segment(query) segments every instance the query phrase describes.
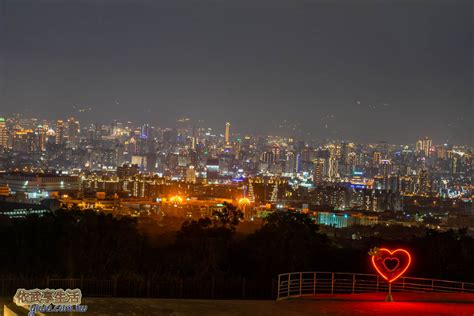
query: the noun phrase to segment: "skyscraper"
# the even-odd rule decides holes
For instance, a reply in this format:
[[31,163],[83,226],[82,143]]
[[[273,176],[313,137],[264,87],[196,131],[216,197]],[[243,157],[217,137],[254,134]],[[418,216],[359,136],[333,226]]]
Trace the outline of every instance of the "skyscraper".
[[73,148],[77,147],[79,143],[79,139],[80,127],[79,122],[73,118],[69,118],[71,119],[68,119],[68,134],[67,132],[68,143],[69,147]]
[[8,137],[6,128],[5,119],[2,117],[0,117],[0,148],[6,148],[8,145]]
[[380,164],[381,158],[382,160],[382,156],[381,152],[377,151],[374,151],[373,154],[373,165],[377,165]]
[[382,177],[382,189],[387,190],[389,189],[389,182],[388,182],[391,171],[392,164],[390,160],[384,159],[380,161],[380,165],[379,167],[380,173]]
[[12,146],[14,151],[19,152],[26,153],[30,153],[34,151],[35,149],[35,141],[34,132],[31,130],[21,129],[23,130],[17,130],[13,135],[13,141]]
[[225,127],[225,143],[227,146],[230,145],[230,127],[232,125],[228,122],[226,122]]
[[43,125],[39,125],[35,130],[35,151],[45,151],[46,149],[46,135],[47,131],[45,127]]
[[64,123],[62,120],[58,120],[56,124],[56,128],[55,135],[56,136],[55,143],[58,144],[63,144],[64,142],[65,134],[64,127]]
[[339,147],[336,145],[332,145],[330,146],[329,147],[329,156],[328,171],[328,175],[329,181],[333,182],[334,181],[339,177],[339,168],[338,159]]
[[429,193],[430,189],[429,179],[427,170],[423,168],[423,169],[420,170],[418,175],[417,188],[416,193],[422,195],[426,195]]
[[323,182],[323,177],[325,173],[325,164],[326,160],[323,158],[318,158],[314,160],[313,161],[314,168],[313,171],[313,181],[315,185],[321,185]]
[[416,146],[416,150],[417,152],[422,154],[427,157],[429,157],[430,153],[430,149],[432,145],[432,140],[427,137],[425,137],[422,139],[417,141]]
[[190,165],[186,171],[186,182],[189,183],[195,183],[196,181],[196,171],[194,167],[195,166]]

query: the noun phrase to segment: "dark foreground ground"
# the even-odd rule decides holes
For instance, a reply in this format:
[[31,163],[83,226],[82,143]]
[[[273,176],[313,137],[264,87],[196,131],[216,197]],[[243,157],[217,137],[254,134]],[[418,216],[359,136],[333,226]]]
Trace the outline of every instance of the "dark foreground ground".
[[[395,293],[394,298],[398,301],[390,303],[383,302],[384,294],[341,295],[324,295],[280,301],[217,300],[181,300],[177,299],[95,298],[84,299],[83,303],[89,305],[89,310],[85,315],[109,316],[114,315],[156,315],[165,316],[210,315],[222,316],[263,315],[274,316],[283,315],[287,316],[312,315],[400,315],[404,316],[415,315],[474,315],[474,295],[446,294],[417,294]],[[66,314],[54,314],[58,315],[68,315]]]

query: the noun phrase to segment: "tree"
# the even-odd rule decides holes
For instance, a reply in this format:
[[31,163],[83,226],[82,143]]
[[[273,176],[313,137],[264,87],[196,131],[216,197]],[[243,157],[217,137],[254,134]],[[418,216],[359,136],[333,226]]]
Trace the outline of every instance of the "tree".
[[243,217],[243,213],[239,210],[233,205],[225,202],[224,207],[221,211],[216,211],[212,214],[216,220],[214,223],[215,225],[219,225],[222,227],[228,228],[233,231],[235,231],[235,228]]
[[247,238],[245,244],[238,255],[240,259],[236,260],[241,266],[250,268],[245,273],[252,274],[264,275],[271,277],[283,272],[314,270],[316,260],[322,261],[328,248],[328,239],[325,235],[318,233],[319,227],[305,214],[288,211],[276,211],[266,218],[261,228]]

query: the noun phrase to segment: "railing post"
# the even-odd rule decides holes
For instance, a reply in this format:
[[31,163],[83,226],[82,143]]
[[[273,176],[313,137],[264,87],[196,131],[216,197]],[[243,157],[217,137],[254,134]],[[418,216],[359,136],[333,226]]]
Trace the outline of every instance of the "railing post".
[[314,275],[313,280],[314,278],[313,287],[313,295],[317,294],[316,293],[316,272],[314,272]]
[[402,287],[403,291],[405,291],[405,277],[403,277],[402,280],[403,280]]
[[432,280],[431,285],[431,290],[433,293],[434,289],[434,280]]
[[299,280],[299,296],[303,295],[302,294],[302,274],[300,271]]
[[331,275],[331,294],[335,293],[334,292],[334,272],[332,272]]
[[355,272],[353,275],[352,290],[352,294],[356,293],[355,292],[355,288],[356,280]]
[[376,292],[379,292],[379,276],[377,275],[376,290]]
[[288,292],[287,297],[291,296],[290,295],[290,275],[292,274],[288,273],[288,281],[287,288]]
[[461,293],[464,293],[464,281],[461,285]]
[[281,299],[280,298],[280,288],[281,276],[279,273],[278,278],[277,293],[277,300]]

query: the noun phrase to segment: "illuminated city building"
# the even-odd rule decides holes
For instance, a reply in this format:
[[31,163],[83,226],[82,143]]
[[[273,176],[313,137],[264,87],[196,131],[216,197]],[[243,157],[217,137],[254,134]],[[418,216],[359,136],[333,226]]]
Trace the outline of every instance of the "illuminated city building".
[[13,140],[12,147],[14,151],[24,153],[31,153],[35,151],[35,135],[33,131],[31,130],[18,130],[13,133]]
[[5,118],[1,117],[0,118],[0,148],[7,148],[8,146],[8,135],[6,125]]
[[423,154],[425,157],[429,157],[430,155],[430,151],[432,144],[432,140],[427,137],[425,137],[422,139],[417,141],[416,146],[416,152],[419,153]]
[[80,127],[79,122],[73,118],[69,118],[67,124],[67,140],[68,146],[72,148],[76,148],[77,147],[79,143],[79,139]]
[[209,158],[207,158],[206,167],[206,173],[208,181],[216,181],[219,177],[220,169],[219,158],[211,157]]
[[40,217],[50,213],[52,211],[48,208],[40,205],[23,203],[8,202],[0,201],[0,215],[6,216],[12,218],[23,218],[31,215],[35,215]]
[[313,167],[314,165],[313,174],[313,181],[316,186],[324,184],[323,183],[323,181],[325,172],[326,160],[323,158],[318,158],[314,160],[313,161]]
[[328,173],[328,180],[331,182],[335,182],[338,177],[339,179],[339,165],[337,157],[338,153],[338,147],[334,145],[332,145],[329,150],[329,154]]
[[381,152],[376,151],[374,152],[373,153],[373,164],[375,165],[379,165],[382,158],[382,156]]
[[56,142],[56,132],[51,128],[47,130],[46,135],[46,143],[49,144],[55,144]]
[[189,183],[196,183],[196,171],[194,167],[192,165],[188,167],[186,171],[186,182]]
[[388,190],[389,188],[389,176],[391,172],[392,166],[392,164],[390,160],[384,159],[380,161],[379,170],[380,168],[380,173],[382,177],[382,183],[381,188],[384,190]]
[[378,222],[378,216],[368,216],[361,213],[349,213],[327,212],[318,212],[317,216],[317,220],[318,224],[322,225],[331,226],[337,228],[343,228],[352,226],[356,225],[369,226],[375,226]]
[[63,144],[65,140],[65,128],[64,123],[62,120],[58,120],[56,124],[55,137],[55,143],[59,145]]
[[225,145],[228,146],[230,145],[230,130],[231,124],[228,122],[226,122],[225,127]]
[[418,175],[417,188],[416,192],[421,195],[427,195],[430,191],[430,187],[428,171],[425,169],[421,169]]
[[76,176],[67,176],[52,174],[37,174],[15,173],[6,173],[4,174],[0,174],[0,185],[7,185],[13,194],[20,192],[28,194],[28,198],[35,198],[38,194],[38,196],[43,193],[64,192],[76,192],[80,189],[81,179]]
[[44,126],[40,125],[35,129],[35,143],[36,151],[40,151],[42,152],[46,151],[47,131],[47,130]]

